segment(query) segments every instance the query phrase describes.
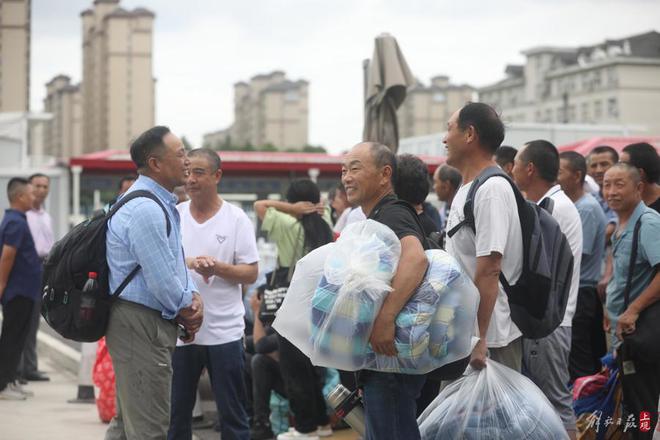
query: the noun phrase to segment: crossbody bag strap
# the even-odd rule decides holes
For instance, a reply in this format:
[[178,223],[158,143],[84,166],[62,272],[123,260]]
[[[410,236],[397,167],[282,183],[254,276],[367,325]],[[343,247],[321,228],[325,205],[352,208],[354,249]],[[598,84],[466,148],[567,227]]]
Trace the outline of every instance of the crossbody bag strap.
[[632,279],[634,271],[634,268],[637,257],[639,236],[639,232],[641,228],[642,223],[641,221],[643,214],[642,214],[637,221],[634,228],[633,234],[631,254],[628,269],[626,285],[624,291],[624,311],[628,308],[630,300],[630,294],[632,287]]

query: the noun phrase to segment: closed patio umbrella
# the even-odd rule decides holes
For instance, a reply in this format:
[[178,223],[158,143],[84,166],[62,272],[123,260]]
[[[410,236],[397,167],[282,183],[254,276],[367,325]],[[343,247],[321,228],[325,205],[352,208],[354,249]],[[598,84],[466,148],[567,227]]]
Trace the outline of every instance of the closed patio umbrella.
[[376,141],[386,145],[391,148],[393,152],[397,153],[399,141],[397,117],[396,112],[405,99],[407,88],[414,84],[414,79],[395,38],[388,34],[382,34],[375,38],[374,52],[366,73],[365,114],[363,141]]

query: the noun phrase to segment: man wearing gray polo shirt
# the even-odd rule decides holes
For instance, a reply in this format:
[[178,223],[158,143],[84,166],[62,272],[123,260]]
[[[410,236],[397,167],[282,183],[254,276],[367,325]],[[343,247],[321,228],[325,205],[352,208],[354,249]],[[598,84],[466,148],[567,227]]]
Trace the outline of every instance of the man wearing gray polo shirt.
[[577,305],[572,324],[572,338],[569,362],[570,379],[572,383],[576,378],[596,374],[601,368],[600,358],[607,352],[605,333],[603,327],[603,306],[596,289],[598,282],[601,278],[602,263],[605,250],[605,238],[607,219],[597,200],[591,194],[584,192],[584,184],[587,168],[585,157],[576,152],[568,151],[560,154],[560,164],[558,181],[563,191],[574,203],[580,216],[583,232],[583,242]]

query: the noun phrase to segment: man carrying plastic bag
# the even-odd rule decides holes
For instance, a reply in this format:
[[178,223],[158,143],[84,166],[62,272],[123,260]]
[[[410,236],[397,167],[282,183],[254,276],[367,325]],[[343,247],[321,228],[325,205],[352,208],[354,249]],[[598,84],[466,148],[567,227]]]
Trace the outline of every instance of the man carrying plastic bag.
[[487,360],[487,367],[480,370],[474,370],[470,367],[467,374],[460,379],[447,386],[418,419],[422,440],[464,439],[469,440],[489,440],[508,439],[525,440],[557,440],[569,438],[560,419],[543,393],[529,379],[509,368],[492,360]]

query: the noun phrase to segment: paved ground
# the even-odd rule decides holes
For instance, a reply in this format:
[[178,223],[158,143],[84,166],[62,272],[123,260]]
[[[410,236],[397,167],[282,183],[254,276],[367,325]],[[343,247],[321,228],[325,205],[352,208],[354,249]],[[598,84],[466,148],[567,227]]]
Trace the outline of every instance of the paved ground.
[[[40,369],[47,372],[52,380],[48,382],[32,382],[25,388],[34,392],[35,396],[25,401],[0,401],[0,440],[56,440],[61,439],[92,440],[103,439],[107,425],[100,422],[95,404],[71,404],[66,401],[75,397],[77,390],[77,377],[59,366],[48,357],[40,356]],[[196,440],[219,440],[219,434],[211,429],[195,431]],[[358,436],[350,431],[339,431],[329,439],[336,440],[356,440]]]

